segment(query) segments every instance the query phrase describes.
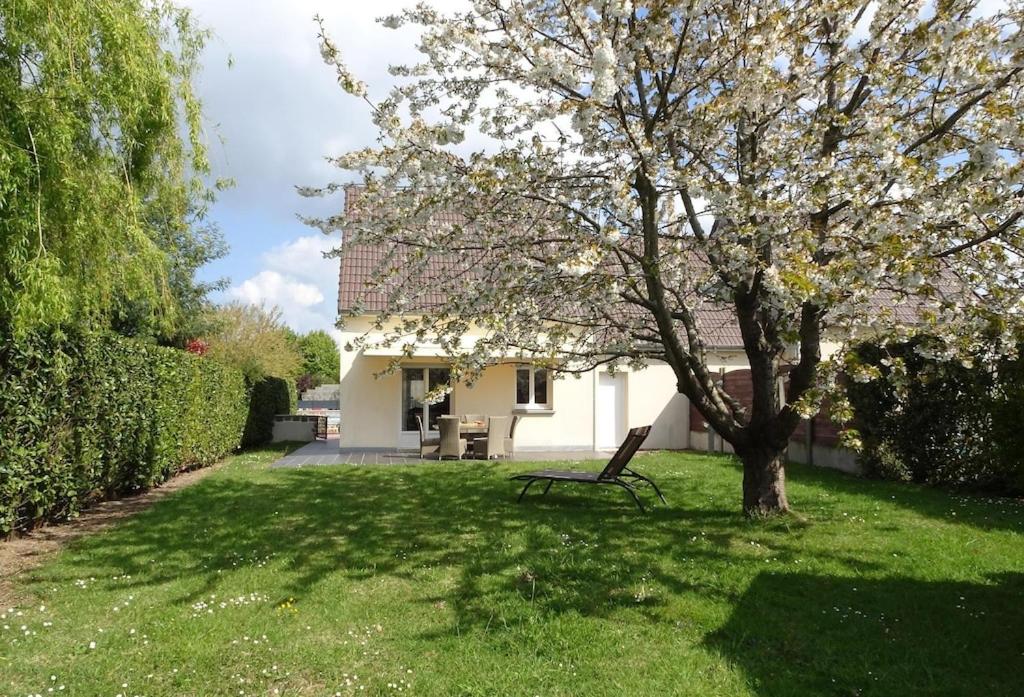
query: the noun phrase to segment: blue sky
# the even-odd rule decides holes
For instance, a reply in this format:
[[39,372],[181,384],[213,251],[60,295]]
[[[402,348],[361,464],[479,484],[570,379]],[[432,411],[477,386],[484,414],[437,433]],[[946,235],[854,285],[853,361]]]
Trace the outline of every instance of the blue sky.
[[[383,95],[391,84],[387,64],[416,60],[414,29],[388,30],[374,20],[410,5],[410,0],[378,0],[368,3],[339,0],[181,0],[194,11],[197,22],[215,32],[204,55],[197,88],[204,103],[205,132],[215,176],[234,178],[237,186],[223,193],[211,212],[231,247],[228,256],[200,271],[203,279],[230,277],[231,287],[217,298],[279,305],[288,324],[298,331],[334,327],[337,275],[336,262],[322,259],[321,252],[339,243],[300,223],[295,214],[318,215],[340,211],[343,199],[312,200],[300,198],[293,187],[345,180],[346,174],[330,166],[323,158],[375,143],[367,105],[344,93],[335,83],[333,71],[320,59],[313,16],[319,12],[354,73],[370,84],[371,95]],[[459,0],[446,0],[436,5],[453,7]]]

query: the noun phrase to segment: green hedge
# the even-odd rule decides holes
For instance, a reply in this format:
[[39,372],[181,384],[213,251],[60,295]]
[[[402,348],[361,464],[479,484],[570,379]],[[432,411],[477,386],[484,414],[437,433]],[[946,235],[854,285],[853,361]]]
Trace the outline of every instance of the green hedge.
[[[864,444],[860,462],[869,476],[931,484],[963,486],[1002,493],[1024,492],[1024,429],[1020,418],[1024,415],[1024,363],[1019,359],[992,362],[980,357],[967,367],[961,362],[931,358],[926,339],[883,347],[866,343],[855,350],[860,361],[878,369],[881,378],[863,383],[848,381],[846,390],[854,410],[854,425]],[[892,369],[894,358],[905,364],[905,377],[896,378]]]
[[181,470],[208,465],[239,446],[247,411],[247,389],[240,371],[176,349],[160,347],[106,333],[52,331],[18,339],[0,338],[0,535],[31,527],[41,521],[67,519],[89,501],[130,493],[159,483]]
[[297,408],[297,395],[295,382],[289,379],[276,377],[266,377],[252,385],[251,389],[249,409],[241,444],[245,447],[261,445],[271,441],[272,437],[274,417],[279,414],[294,414]]

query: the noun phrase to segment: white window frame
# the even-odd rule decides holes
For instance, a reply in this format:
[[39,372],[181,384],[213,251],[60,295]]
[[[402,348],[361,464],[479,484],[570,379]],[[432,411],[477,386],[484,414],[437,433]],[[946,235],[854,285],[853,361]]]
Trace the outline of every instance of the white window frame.
[[[526,364],[516,364],[515,369],[515,378],[513,384],[514,396],[514,409],[526,411],[551,411],[553,402],[553,395],[551,375],[551,371],[545,367]],[[519,370],[529,370],[529,402],[521,404],[518,400],[518,374]],[[539,369],[546,372],[547,400],[544,404],[536,402],[535,390],[536,386],[536,373]]]

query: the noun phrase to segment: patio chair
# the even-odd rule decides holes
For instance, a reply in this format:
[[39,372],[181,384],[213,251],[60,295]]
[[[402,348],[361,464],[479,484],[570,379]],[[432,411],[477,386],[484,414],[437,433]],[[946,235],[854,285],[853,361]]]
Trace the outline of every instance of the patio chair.
[[455,457],[461,460],[466,451],[468,441],[464,438],[460,438],[460,419],[456,416],[441,416],[438,421],[438,425],[440,433],[440,442],[438,452],[438,459],[442,459],[445,457]]
[[482,457],[486,459],[496,458],[507,454],[505,450],[505,427],[508,417],[489,417],[488,422],[487,436],[481,436],[475,439],[473,445],[473,457]]
[[420,416],[416,414],[415,418],[419,429],[419,453],[421,458],[429,454],[437,453],[440,443],[440,438],[436,437],[428,437],[425,427]]
[[591,484],[606,484],[620,487],[629,492],[641,511],[646,510],[636,492],[638,483],[644,482],[651,486],[663,503],[668,503],[662,493],[653,481],[626,467],[649,433],[651,426],[645,426],[631,429],[622,444],[600,473],[563,470],[543,470],[512,476],[510,480],[523,480],[527,482],[519,496],[517,502],[521,501],[531,486],[537,481],[548,481],[543,493],[545,496],[555,481]]
[[508,436],[504,440],[504,449],[506,458],[511,457],[514,453],[514,436],[516,428],[521,418],[519,415],[514,415],[511,422]]

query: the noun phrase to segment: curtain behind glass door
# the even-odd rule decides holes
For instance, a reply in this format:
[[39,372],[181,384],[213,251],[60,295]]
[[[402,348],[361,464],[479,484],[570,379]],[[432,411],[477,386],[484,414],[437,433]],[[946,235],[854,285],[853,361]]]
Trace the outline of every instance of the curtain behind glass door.
[[421,417],[425,426],[427,422],[424,410],[423,398],[426,392],[423,369],[414,369],[404,368],[402,372],[402,399],[403,431],[418,431],[419,427],[416,421],[416,416]]
[[419,431],[415,416],[420,416],[426,428],[435,431],[439,429],[437,423],[440,416],[451,414],[451,395],[447,394],[438,402],[431,404],[424,404],[424,397],[428,390],[450,383],[450,370],[446,368],[402,368],[402,427],[404,431]]
[[[451,415],[451,394],[447,393],[439,402],[428,405],[429,422],[431,430],[438,430],[438,419],[443,415]],[[450,371],[446,368],[430,368],[428,372],[430,390],[450,383]]]

